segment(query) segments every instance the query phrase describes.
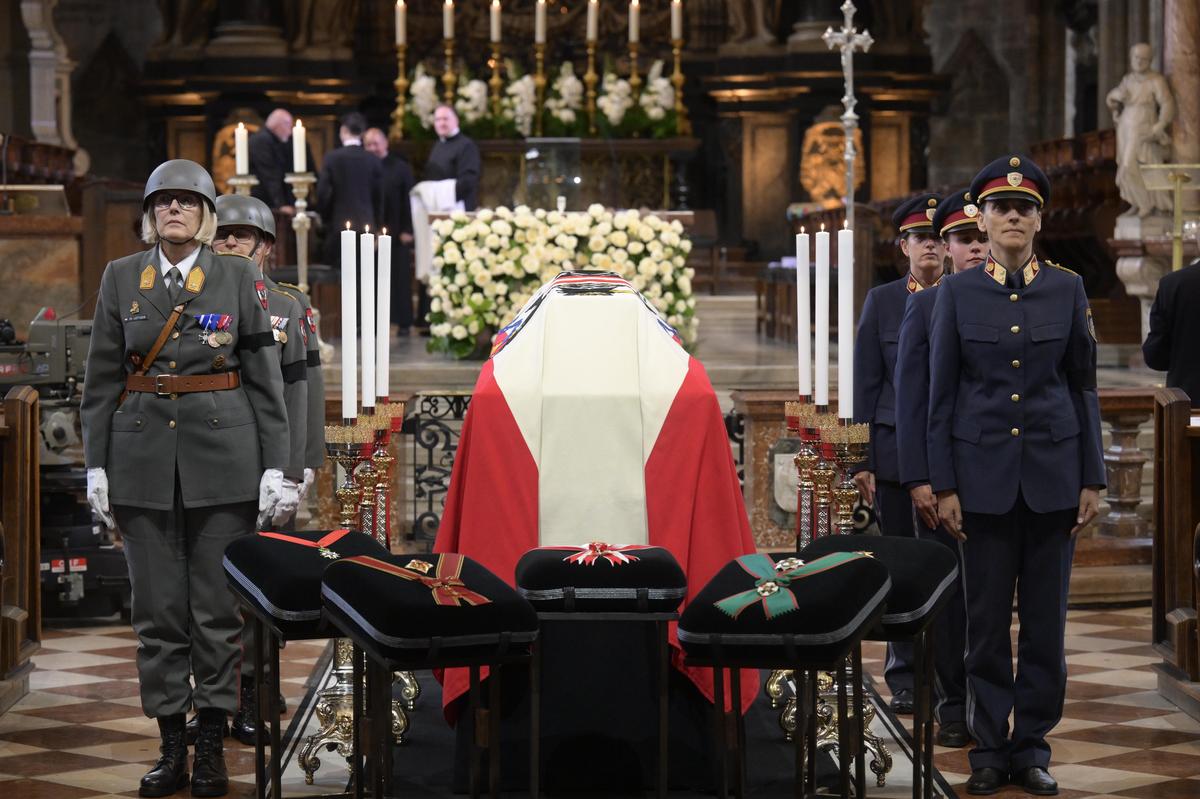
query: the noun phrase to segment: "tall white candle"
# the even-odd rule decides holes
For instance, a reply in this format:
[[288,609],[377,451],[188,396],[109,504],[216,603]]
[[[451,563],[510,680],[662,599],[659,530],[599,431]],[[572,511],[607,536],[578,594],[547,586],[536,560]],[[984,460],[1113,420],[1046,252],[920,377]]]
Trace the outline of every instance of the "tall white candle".
[[844,227],[838,234],[838,416],[843,419],[853,419],[853,296],[854,274],[853,231]]
[[357,347],[356,332],[357,322],[356,235],[347,221],[346,228],[341,234],[341,330],[342,362],[341,367],[342,419],[354,419],[357,415],[356,376]]
[[376,330],[375,323],[376,302],[375,297],[375,235],[370,233],[368,226],[360,237],[360,306],[361,322],[360,327],[362,375],[362,403],[365,408],[375,406],[375,368],[376,364],[375,339]]
[[454,38],[454,7],[453,0],[445,0],[443,7],[443,21],[444,39],[449,40]]
[[395,43],[398,45],[407,45],[406,6],[404,0],[397,0],[395,7]]
[[543,45],[546,41],[546,0],[538,0],[535,9],[535,43]]
[[249,170],[248,163],[248,133],[243,122],[239,122],[235,131],[235,173],[240,176],[248,174]]
[[297,119],[293,128],[292,136],[293,158],[293,172],[298,173],[302,173],[307,171],[306,135],[306,130],[303,126],[301,120]]
[[802,230],[796,237],[797,289],[797,310],[796,314],[799,376],[799,396],[811,398],[812,392],[811,309],[810,304],[810,236]]
[[628,41],[636,44],[639,40],[639,17],[640,9],[639,0],[631,0],[629,10],[629,18]]
[[671,5],[671,38],[675,41],[679,41],[683,39],[683,31],[682,4],[681,0],[672,0]]
[[392,240],[385,227],[378,239],[377,290],[377,305],[376,320],[377,324],[376,345],[376,396],[385,400],[389,394],[390,345],[391,250]]
[[598,37],[598,0],[588,0],[587,12],[586,41],[591,42],[597,41]]
[[816,235],[816,259],[815,336],[815,379],[814,402],[820,406],[827,406],[829,401],[829,314],[830,292],[830,234],[822,229]]
[[493,0],[490,9],[490,41],[494,43],[501,43],[501,8],[499,0]]

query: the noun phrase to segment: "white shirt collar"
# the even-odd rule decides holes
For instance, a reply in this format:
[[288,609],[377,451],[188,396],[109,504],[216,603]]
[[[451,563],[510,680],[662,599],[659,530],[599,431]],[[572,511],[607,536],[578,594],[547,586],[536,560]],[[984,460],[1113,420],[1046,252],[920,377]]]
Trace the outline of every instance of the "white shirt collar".
[[440,141],[445,141],[456,136],[461,132],[459,128],[455,128],[450,134],[444,137],[440,137]]
[[202,245],[196,248],[178,264],[171,264],[160,246],[158,249],[158,259],[161,273],[165,278],[172,267],[178,268],[182,276],[182,279],[186,281],[188,275],[191,269],[194,265],[202,249]]
[[343,146],[362,146],[362,139],[360,138],[351,137],[346,139],[342,142]]

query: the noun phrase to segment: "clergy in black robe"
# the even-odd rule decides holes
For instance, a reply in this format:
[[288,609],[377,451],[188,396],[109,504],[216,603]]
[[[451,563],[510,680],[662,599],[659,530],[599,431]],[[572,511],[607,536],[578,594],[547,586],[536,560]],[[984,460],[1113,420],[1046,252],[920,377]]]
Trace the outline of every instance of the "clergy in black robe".
[[422,178],[426,180],[436,180],[455,179],[456,199],[464,204],[465,211],[473,211],[478,207],[481,160],[479,148],[473,140],[461,133],[457,114],[450,106],[440,105],[434,112],[434,127],[439,139],[430,152]]
[[411,253],[413,240],[413,228],[409,194],[414,184],[413,172],[407,159],[401,155],[389,152],[388,140],[380,128],[369,128],[364,136],[364,148],[379,159],[382,167],[383,209],[381,223],[394,238],[396,244],[392,251],[392,320],[398,327],[403,336],[413,324],[413,282]]
[[324,262],[338,269],[340,248],[339,233],[348,221],[352,229],[362,232],[368,224],[373,232],[378,232],[383,209],[382,168],[378,159],[363,148],[361,138],[366,128],[365,118],[360,113],[352,112],[344,116],[339,131],[342,147],[332,150],[325,155],[318,182],[316,206],[324,223],[325,237],[323,252]]
[[[286,109],[278,108],[271,112],[264,125],[248,137],[249,171],[258,179],[259,184],[251,188],[251,195],[265,202],[272,210],[280,210],[289,215],[294,213],[295,198],[291,186],[284,181],[285,175],[293,170],[293,156],[290,138],[292,133],[293,117]],[[313,163],[311,149],[306,147],[307,164],[311,167]]]

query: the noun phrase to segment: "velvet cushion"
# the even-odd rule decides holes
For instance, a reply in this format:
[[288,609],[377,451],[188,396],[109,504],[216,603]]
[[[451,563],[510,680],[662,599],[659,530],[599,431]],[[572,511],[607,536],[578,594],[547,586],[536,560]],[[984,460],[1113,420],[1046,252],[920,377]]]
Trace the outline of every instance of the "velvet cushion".
[[472,559],[458,554],[414,554],[342,559],[327,568],[322,581],[322,595],[327,613],[339,628],[360,640],[372,642],[366,648],[387,661],[437,667],[439,657],[459,658],[487,656],[501,651],[526,650],[536,637],[538,621],[533,607],[505,582]]
[[881,611],[890,586],[888,571],[879,560],[850,552],[804,563],[782,555],[779,563],[767,555],[745,555],[723,567],[686,607],[679,621],[678,637],[685,652],[693,658],[725,660],[741,659],[757,662],[767,669],[797,662],[830,662],[844,656]]
[[838,552],[866,551],[886,566],[891,576],[891,590],[887,599],[887,608],[881,620],[881,637],[905,637],[913,635],[932,618],[932,614],[957,590],[958,567],[956,554],[946,546],[934,540],[892,536],[862,535],[833,535],[816,540],[798,554],[802,559],[812,559]]
[[664,548],[648,546],[621,546],[593,542],[582,547],[548,547],[532,549],[521,558],[516,567],[516,583],[521,594],[540,611],[673,612],[686,595],[687,584],[684,572],[672,554]]
[[[322,621],[321,577],[327,566],[340,558],[362,555],[385,555],[387,550],[370,536],[356,532],[335,530],[274,533],[262,533],[237,539],[226,547],[223,563],[229,585],[239,597],[273,619],[285,639],[320,638],[336,636],[336,631]],[[322,540],[329,542],[322,548],[315,545]]]

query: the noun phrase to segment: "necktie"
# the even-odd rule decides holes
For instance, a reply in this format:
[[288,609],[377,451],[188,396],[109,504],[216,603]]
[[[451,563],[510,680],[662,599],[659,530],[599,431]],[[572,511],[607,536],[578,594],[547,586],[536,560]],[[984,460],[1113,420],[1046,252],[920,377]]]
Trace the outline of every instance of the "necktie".
[[171,267],[167,273],[168,281],[168,292],[172,304],[176,304],[183,283],[181,271],[176,267]]

